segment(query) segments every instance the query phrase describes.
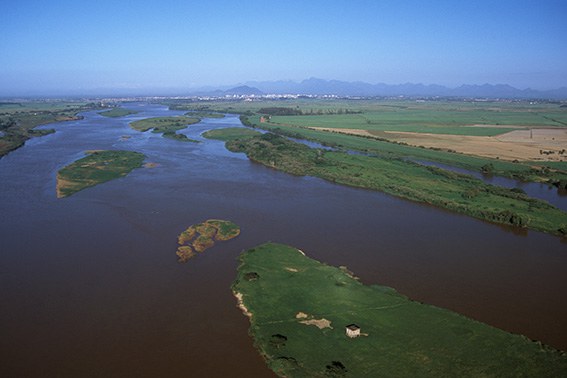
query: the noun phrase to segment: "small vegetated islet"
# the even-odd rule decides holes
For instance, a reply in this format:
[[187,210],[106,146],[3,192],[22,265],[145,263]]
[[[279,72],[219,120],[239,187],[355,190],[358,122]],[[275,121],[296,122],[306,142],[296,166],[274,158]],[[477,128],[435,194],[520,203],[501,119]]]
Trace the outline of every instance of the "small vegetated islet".
[[125,176],[134,169],[141,167],[145,158],[145,154],[131,151],[111,150],[89,151],[87,156],[61,169],[57,174],[57,196],[60,198],[69,196],[84,189],[118,178]]
[[178,246],[176,253],[179,262],[183,263],[210,248],[214,245],[216,241],[226,241],[237,237],[240,233],[240,228],[234,223],[226,220],[210,219],[198,224],[190,226],[178,236]]
[[144,132],[152,129],[152,133],[161,133],[163,137],[180,141],[198,143],[198,141],[189,138],[183,134],[178,134],[177,131],[183,129],[192,124],[200,122],[200,118],[180,116],[178,117],[157,117],[144,119],[136,121],[130,123],[130,127],[138,131]]

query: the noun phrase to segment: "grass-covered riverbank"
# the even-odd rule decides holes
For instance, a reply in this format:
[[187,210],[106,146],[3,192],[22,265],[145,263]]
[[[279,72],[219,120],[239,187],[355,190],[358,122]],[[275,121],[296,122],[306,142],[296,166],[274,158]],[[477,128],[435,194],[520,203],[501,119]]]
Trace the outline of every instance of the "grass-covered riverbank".
[[79,102],[47,101],[40,101],[36,102],[6,102],[0,104],[0,143],[0,157],[24,145],[25,141],[31,138],[50,134],[55,131],[51,129],[34,130],[35,127],[56,122],[76,120],[80,119],[79,112],[96,109],[97,105],[93,103]]
[[57,177],[57,197],[61,198],[69,196],[79,191],[126,175],[136,168],[141,167],[145,156],[138,152],[114,150],[108,151],[93,151],[87,156],[59,170]]
[[[277,244],[264,244],[243,253],[233,290],[243,311],[250,317],[250,332],[258,349],[272,370],[281,376],[295,377],[320,376],[344,376],[361,377],[378,376],[399,377],[422,376],[433,377],[448,376],[471,377],[554,377],[567,375],[567,358],[564,354],[543,346],[524,337],[510,334],[464,317],[450,311],[412,301],[396,293],[393,289],[380,286],[364,286],[346,270],[328,266],[307,257],[295,248]],[[345,327],[354,323],[359,327],[360,337],[348,338]]]
[[176,131],[181,130],[192,124],[200,122],[200,118],[180,116],[173,116],[171,117],[157,117],[144,119],[136,121],[130,123],[130,127],[138,131],[144,132],[152,129],[152,133],[162,133],[163,137],[186,142],[193,142],[198,143],[198,141],[188,138],[182,134],[177,134]]
[[543,201],[531,198],[518,191],[485,184],[478,179],[433,167],[427,167],[400,159],[356,155],[310,148],[277,135],[269,133],[263,135],[230,140],[226,145],[228,149],[234,152],[244,152],[252,160],[273,168],[297,175],[308,175],[318,177],[341,184],[380,191],[406,199],[429,204],[492,222],[506,225],[532,229],[563,236],[567,235],[567,214]]
[[567,183],[567,162],[515,162],[457,153],[439,149],[414,147],[401,143],[389,141],[376,136],[351,135],[340,132],[317,130],[305,127],[277,124],[270,122],[261,122],[261,115],[241,116],[242,123],[248,126],[260,128],[280,134],[297,138],[310,140],[342,149],[359,151],[392,158],[409,158],[437,162],[474,171],[482,172],[490,166],[490,173],[496,175],[528,182],[541,182],[564,187]]

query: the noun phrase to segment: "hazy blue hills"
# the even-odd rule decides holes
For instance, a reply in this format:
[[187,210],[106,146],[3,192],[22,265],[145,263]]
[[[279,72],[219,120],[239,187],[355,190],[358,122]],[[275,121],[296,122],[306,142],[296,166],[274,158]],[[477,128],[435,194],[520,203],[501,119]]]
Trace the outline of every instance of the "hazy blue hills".
[[374,84],[362,82],[350,82],[335,80],[326,80],[315,78],[310,78],[300,82],[282,81],[247,82],[246,86],[255,88],[264,93],[281,94],[286,94],[290,93],[312,95],[364,96],[408,96],[412,97],[419,96],[464,97],[507,98],[517,98],[528,99],[532,98],[567,99],[567,87],[545,91],[529,89],[518,89],[506,84],[463,85],[453,88],[433,84],[427,85],[410,83],[391,85],[382,83]]
[[263,95],[264,93],[257,88],[248,86],[246,85],[242,85],[244,86],[240,86],[229,89],[225,91],[224,90],[224,94],[229,95]]
[[10,97],[19,96],[29,97],[54,96],[97,96],[102,97],[111,96],[208,96],[212,97],[243,96],[274,94],[324,95],[374,97],[394,97],[398,96],[415,97],[487,98],[492,99],[502,98],[513,99],[534,99],[567,100],[567,87],[549,90],[519,89],[506,84],[463,85],[453,88],[434,84],[408,83],[395,85],[382,83],[372,84],[360,81],[351,82],[338,80],[327,80],[316,78],[310,78],[299,82],[282,80],[278,81],[251,81],[234,85],[223,85],[194,88],[181,87],[157,87],[107,88],[42,90],[33,93],[23,92],[13,93]]

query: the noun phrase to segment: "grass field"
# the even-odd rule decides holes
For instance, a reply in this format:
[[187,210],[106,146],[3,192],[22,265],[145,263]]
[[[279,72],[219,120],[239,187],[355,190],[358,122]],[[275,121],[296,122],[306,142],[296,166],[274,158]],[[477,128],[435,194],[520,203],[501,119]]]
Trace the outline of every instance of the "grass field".
[[427,167],[402,159],[355,155],[310,148],[277,135],[269,133],[258,136],[243,135],[242,139],[233,139],[227,142],[226,147],[233,152],[245,152],[250,159],[265,165],[291,174],[315,176],[340,184],[380,191],[406,199],[429,204],[496,223],[537,230],[559,235],[567,235],[567,214],[543,201],[531,198],[513,189],[507,189],[486,184],[475,178],[432,167]]
[[84,189],[118,178],[125,176],[134,169],[141,167],[145,156],[138,152],[114,150],[106,151],[93,151],[87,156],[59,170],[57,177],[57,197],[60,198],[69,196]]
[[521,109],[502,106],[495,108],[478,108],[462,107],[447,109],[436,104],[427,106],[409,106],[402,109],[396,108],[378,112],[374,111],[358,114],[346,114],[286,116],[271,116],[268,122],[276,125],[317,129],[325,131],[336,131],[346,134],[373,137],[414,146],[422,146],[446,150],[452,150],[467,154],[507,160],[534,161],[567,161],[567,127],[562,120],[567,114],[564,108],[557,107],[554,112],[540,113],[529,108]]
[[118,108],[118,107],[102,112],[98,113],[104,116],[109,117],[116,118],[139,113],[138,111],[129,110],[124,108]]
[[[519,335],[513,335],[459,315],[450,311],[412,301],[396,293],[393,289],[376,285],[364,286],[346,270],[328,266],[307,257],[295,248],[277,244],[264,244],[243,253],[233,289],[241,308],[250,318],[250,332],[258,349],[271,369],[280,376],[295,377],[319,377],[334,376],[357,377],[557,377],[567,375],[567,357],[562,353],[548,348]],[[360,327],[361,336],[354,338],[347,337],[345,327],[353,323]]]
[[419,126],[442,127],[459,127],[473,125],[497,126],[501,125],[559,127],[567,126],[567,108],[562,108],[556,103],[543,103],[492,101],[472,101],[460,100],[448,101],[436,100],[432,101],[379,99],[360,100],[336,99],[297,99],[291,100],[245,102],[241,101],[193,102],[189,104],[170,105],[172,109],[227,112],[243,114],[260,113],[260,109],[273,108],[286,108],[301,112],[307,117],[319,116],[330,117],[329,122],[345,117],[347,121],[341,127],[352,122],[372,127],[381,128],[383,124],[390,127]]
[[227,141],[249,136],[257,136],[261,134],[260,132],[240,127],[236,128],[228,128],[210,130],[202,134],[204,138],[213,139],[224,141]]

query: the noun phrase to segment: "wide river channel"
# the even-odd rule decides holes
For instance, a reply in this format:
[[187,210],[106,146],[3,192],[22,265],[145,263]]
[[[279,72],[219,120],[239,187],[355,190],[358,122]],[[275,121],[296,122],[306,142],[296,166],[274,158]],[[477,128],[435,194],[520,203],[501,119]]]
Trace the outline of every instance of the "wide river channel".
[[[367,284],[389,285],[412,299],[450,309],[494,326],[567,350],[567,244],[557,237],[535,232],[520,232],[375,192],[336,185],[316,178],[291,176],[249,161],[244,155],[227,152],[222,142],[202,139],[201,132],[215,128],[242,126],[236,116],[205,120],[181,131],[202,143],[186,143],[130,129],[127,123],[142,118],[183,114],[159,105],[126,104],[141,113],[116,119],[88,111],[82,120],[48,125],[58,132],[28,141],[25,146],[0,159],[0,377],[185,376],[203,377],[272,376],[248,336],[249,323],[237,307],[229,286],[235,278],[239,252],[267,241],[290,244],[305,251],[307,255],[331,265],[345,265]],[[124,177],[57,200],[55,193],[56,171],[93,149],[124,149],[142,152],[158,167],[138,169]],[[175,256],[177,235],[190,225],[212,218],[229,219],[242,226],[240,237],[217,245],[183,265]]]

